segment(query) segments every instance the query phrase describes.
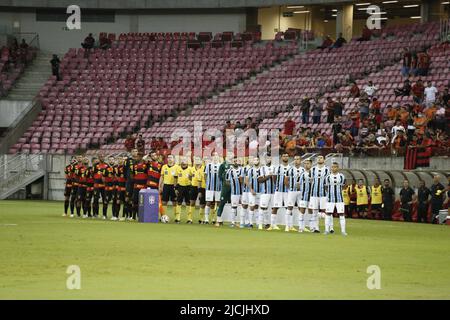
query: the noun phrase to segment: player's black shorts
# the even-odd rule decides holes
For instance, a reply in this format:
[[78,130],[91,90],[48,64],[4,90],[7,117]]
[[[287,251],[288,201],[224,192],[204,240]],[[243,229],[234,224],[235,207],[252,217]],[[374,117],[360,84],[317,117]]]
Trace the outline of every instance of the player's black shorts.
[[76,186],[73,186],[71,190],[71,199],[74,200],[77,198],[78,192],[78,188],[80,187]]
[[365,212],[367,209],[367,205],[357,205],[357,212],[360,213]]
[[105,199],[104,197],[103,201],[110,202],[112,201],[115,196],[115,194],[116,190],[105,190]]
[[381,209],[381,204],[371,204],[371,208],[372,210],[376,210],[380,211]]
[[199,187],[198,192],[202,194],[201,195],[199,199],[199,203],[202,207],[203,206],[206,204],[206,189],[204,188],[200,188]]
[[116,202],[120,201],[122,203],[125,201],[126,191],[124,190],[116,190]]
[[80,200],[85,200],[86,196],[86,187],[78,187],[77,190],[77,199]]
[[66,185],[65,187],[64,196],[66,197],[70,197],[72,190],[72,186],[70,185],[71,186]]
[[184,201],[186,205],[189,205],[190,201],[191,190],[191,186],[182,186],[178,185],[177,187],[178,193],[177,200],[178,204],[182,204],[183,202]]
[[196,186],[191,186],[190,191],[190,200],[192,201],[196,201],[198,197],[199,192],[199,188]]
[[106,197],[105,193],[105,189],[103,188],[94,188],[94,198],[95,200],[96,198],[97,202],[100,197],[101,195],[102,201],[105,201],[105,197]]
[[176,201],[176,197],[174,185],[169,185],[165,184],[163,185],[162,200],[164,202],[168,202],[169,200],[173,202],[174,202]]

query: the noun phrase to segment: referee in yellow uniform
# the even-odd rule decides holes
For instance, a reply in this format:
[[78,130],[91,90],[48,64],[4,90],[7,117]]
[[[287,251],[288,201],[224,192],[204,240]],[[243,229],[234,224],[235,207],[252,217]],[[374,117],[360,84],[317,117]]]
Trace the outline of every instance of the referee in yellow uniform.
[[[200,158],[198,157],[194,157],[194,164],[192,168],[192,173],[193,173],[191,181],[190,204],[188,215],[188,216],[192,217],[192,213],[193,213],[195,209],[195,204],[200,193],[201,196],[201,188],[202,182],[204,175],[204,167]],[[200,206],[200,217],[202,214],[202,209]],[[204,206],[203,208],[203,216],[204,214]],[[204,220],[199,220],[202,221]]]
[[[189,205],[190,205],[191,194],[191,188],[192,184],[191,181],[193,174],[193,169],[188,163],[187,159],[183,158],[181,161],[180,166],[177,167],[177,176],[175,180],[175,188],[177,196],[177,205],[175,211],[175,222],[180,224],[181,214],[181,207],[184,201],[185,205]],[[190,206],[189,206],[189,210],[187,222],[188,224],[192,224],[192,211]]]
[[381,216],[382,202],[382,187],[379,180],[375,179],[374,185],[370,188],[371,208],[371,214],[374,219],[377,219],[377,215]]
[[172,202],[172,205],[176,204],[175,182],[177,175],[177,166],[174,159],[173,155],[168,155],[168,163],[163,165],[161,169],[161,175],[159,183],[159,191],[161,195],[162,204],[164,207],[166,213],[167,211],[167,202],[170,201]]

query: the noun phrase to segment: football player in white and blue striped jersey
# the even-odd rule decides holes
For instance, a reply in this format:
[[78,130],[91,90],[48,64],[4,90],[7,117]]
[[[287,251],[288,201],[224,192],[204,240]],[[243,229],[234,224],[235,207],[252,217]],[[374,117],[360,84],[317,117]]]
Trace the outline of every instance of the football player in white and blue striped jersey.
[[293,208],[299,206],[301,200],[299,190],[299,176],[303,173],[304,169],[301,165],[302,164],[300,155],[296,155],[294,158],[294,162],[288,171],[285,177],[285,181],[288,186],[288,197],[287,208],[285,218],[285,232],[293,231],[297,231],[293,225]]
[[247,224],[251,224],[248,221],[248,214],[249,196],[250,192],[249,188],[247,184],[247,179],[246,179],[248,171],[250,170],[253,159],[252,157],[249,157],[247,165],[244,165],[246,159],[242,159],[242,180],[243,181],[242,186],[241,206],[240,221],[240,228],[244,228]]
[[231,167],[227,170],[226,175],[226,181],[230,184],[231,190],[231,212],[232,210],[231,218],[231,222],[230,226],[234,226],[235,217],[237,216],[237,209],[240,203],[240,199],[242,194],[243,168],[239,166],[238,158],[235,155],[233,158]]
[[285,177],[290,167],[289,162],[289,157],[288,153],[283,153],[281,157],[281,161],[280,165],[276,166],[273,173],[274,175],[274,188],[273,205],[271,217],[271,225],[267,230],[279,230],[279,227],[277,225],[277,214],[279,209],[287,207],[288,193],[288,188],[285,182]]
[[325,213],[326,205],[327,201],[325,183],[325,178],[329,175],[330,171],[329,167],[324,164],[325,159],[321,154],[317,158],[317,165],[311,168],[313,182],[311,188],[311,195],[309,205],[309,209],[313,210],[310,222],[310,227],[314,233],[320,233],[319,226],[318,217],[319,211]]
[[271,161],[270,157],[266,157],[264,165],[260,167],[258,181],[260,185],[260,197],[258,217],[258,229],[263,231],[263,224],[265,219],[267,221],[266,217],[269,207],[271,203],[273,192],[273,182],[272,178],[273,174],[273,170],[270,165]]
[[212,162],[205,165],[205,172],[204,170],[206,184],[205,195],[206,201],[205,214],[205,218],[204,223],[207,224],[209,223],[209,214],[214,205],[220,202],[220,194],[222,183],[219,176],[219,168],[221,163],[220,158],[217,152],[214,152],[212,156]]
[[333,215],[335,208],[339,216],[342,235],[347,235],[346,231],[345,220],[345,209],[342,189],[345,184],[345,178],[343,174],[339,172],[339,167],[338,163],[334,162],[331,167],[331,172],[325,179],[325,183],[327,190],[327,201],[325,221],[325,234],[334,233],[333,226]]
[[249,190],[248,199],[249,210],[248,213],[248,221],[247,228],[253,228],[253,218],[255,209],[259,209],[258,208],[260,201],[260,188],[261,186],[260,181],[262,181],[260,172],[261,168],[259,158],[254,156],[253,160],[253,164],[247,172],[246,177],[246,184]]
[[301,200],[299,204],[299,219],[298,223],[299,227],[299,232],[310,231],[305,226],[305,219],[308,210],[312,180],[312,176],[311,172],[312,162],[310,159],[306,159],[303,163],[304,167],[304,171],[299,178],[299,192]]

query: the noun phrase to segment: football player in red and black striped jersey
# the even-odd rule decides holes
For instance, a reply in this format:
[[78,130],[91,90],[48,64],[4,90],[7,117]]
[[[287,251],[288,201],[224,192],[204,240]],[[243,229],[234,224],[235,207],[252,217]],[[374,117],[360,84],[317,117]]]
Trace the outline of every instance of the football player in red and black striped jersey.
[[78,180],[79,178],[76,173],[77,171],[82,165],[83,160],[84,156],[82,155],[77,155],[76,158],[76,162],[73,167],[72,176],[72,185],[70,197],[69,203],[70,201],[70,210],[71,214],[70,217],[74,217],[74,211],[77,198],[78,194]]
[[137,218],[139,201],[139,191],[146,188],[147,186],[148,174],[148,170],[149,166],[147,161],[143,160],[143,153],[138,153],[136,161],[133,167],[133,206],[132,219],[134,220]]
[[[84,206],[86,195],[87,184],[87,180],[89,173],[89,169],[88,167],[89,163],[88,159],[84,157],[81,165],[77,167],[76,171],[75,169],[75,174],[77,178],[78,186],[77,191],[76,208],[77,216],[80,217],[81,215],[81,208],[83,204]],[[83,213],[86,214],[86,212]]]
[[116,218],[116,221],[119,217],[121,205],[123,205],[123,211],[121,220],[125,220],[128,216],[127,207],[126,209],[125,202],[126,187],[125,166],[126,158],[119,157],[117,164],[114,168],[115,178],[115,187],[116,189],[114,202],[115,206],[113,204],[113,214]]
[[103,205],[103,218],[106,219],[105,205],[107,205],[106,197],[105,192],[105,185],[103,179],[103,172],[108,166],[104,161],[103,154],[98,154],[98,158],[94,158],[93,172],[94,176],[94,186],[93,205],[92,205],[94,217],[98,217],[99,211],[99,200],[101,195]]
[[[114,178],[115,180],[114,173],[115,160],[113,156],[109,156],[108,158],[107,165],[104,169],[102,173],[103,175],[103,179],[105,187],[105,197],[103,201],[103,218],[106,219],[107,215],[108,204],[113,200],[115,191]],[[113,217],[111,218],[114,218],[114,214]]]

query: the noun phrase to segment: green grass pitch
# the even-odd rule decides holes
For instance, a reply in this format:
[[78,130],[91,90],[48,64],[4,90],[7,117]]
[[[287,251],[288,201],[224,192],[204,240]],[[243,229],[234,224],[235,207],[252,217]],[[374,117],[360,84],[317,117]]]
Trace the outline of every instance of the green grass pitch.
[[[0,299],[450,299],[450,228],[445,226],[379,221],[347,220],[348,237],[340,236],[339,223],[335,218],[336,234],[327,236],[320,234],[304,234],[232,229],[227,226],[216,228],[212,226],[163,224],[146,224],[79,219],[62,217],[62,202],[26,201],[0,201]],[[81,290],[68,290],[66,286],[68,265],[79,265],[81,272]],[[369,290],[366,285],[369,275],[366,268],[371,265],[378,265],[381,271],[381,289]]]

